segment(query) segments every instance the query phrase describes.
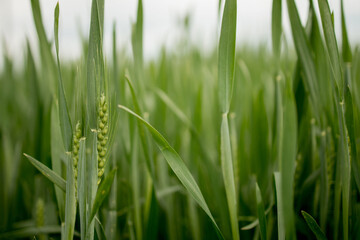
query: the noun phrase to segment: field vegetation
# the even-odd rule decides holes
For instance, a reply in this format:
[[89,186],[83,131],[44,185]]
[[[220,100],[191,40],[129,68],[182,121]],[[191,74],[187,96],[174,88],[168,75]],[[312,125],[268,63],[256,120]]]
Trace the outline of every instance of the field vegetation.
[[[219,3],[219,23],[221,27],[216,45],[212,51],[204,52],[184,39],[178,43],[178,50],[162,51],[155,60],[144,61],[143,44],[143,13],[148,5],[138,0],[137,17],[132,29],[132,57],[118,50],[116,35],[119,30],[114,24],[112,54],[108,55],[103,52],[104,0],[92,0],[89,37],[82,39],[82,55],[75,61],[61,61],[59,49],[59,14],[61,3],[54,6],[54,33],[45,33],[39,0],[30,0],[38,38],[38,54],[29,43],[24,50],[23,68],[15,70],[13,57],[4,53],[4,65],[0,72],[0,239],[172,239],[350,239],[360,239],[360,146],[360,50],[349,43],[343,4],[330,8],[327,0],[310,0],[306,24],[301,23],[295,0],[273,0],[271,50],[265,46],[249,47],[236,45],[237,0],[226,0]],[[293,38],[285,38],[282,29],[285,14],[289,17]],[[331,8],[341,8],[341,22],[336,22]],[[334,24],[341,24],[341,36],[335,35]]]

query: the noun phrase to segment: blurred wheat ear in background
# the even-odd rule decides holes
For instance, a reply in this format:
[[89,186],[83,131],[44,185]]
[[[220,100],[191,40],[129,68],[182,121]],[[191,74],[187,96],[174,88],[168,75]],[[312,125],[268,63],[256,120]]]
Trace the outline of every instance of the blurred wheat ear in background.
[[[151,8],[151,1],[137,1],[136,18],[132,24],[131,55],[119,49],[117,35],[122,30],[114,23],[112,30],[112,53],[108,56],[104,51],[104,0],[92,0],[89,36],[82,39],[82,53],[77,60],[65,60],[60,57],[63,47],[59,37],[61,3],[54,6],[54,36],[45,31],[39,0],[30,0],[38,48],[27,42],[22,67],[16,68],[12,55],[3,54],[4,63],[0,71],[0,239],[132,239],[196,239],[360,239],[360,171],[359,167],[360,111],[360,52],[349,39],[343,0],[330,6],[327,0],[310,0],[306,20],[303,25],[295,0],[272,0],[271,44],[250,47],[238,44],[236,37],[243,32],[236,26],[242,2],[235,0],[219,1],[219,34],[212,50],[205,51],[190,42],[191,15],[184,19],[182,40],[170,51],[164,47],[158,58],[144,61],[144,28],[149,20],[144,18],[147,9]],[[289,24],[292,36],[286,36],[283,29],[284,24]],[[342,34],[336,36],[334,28],[339,25]],[[340,16],[333,15],[336,8],[340,8]]]

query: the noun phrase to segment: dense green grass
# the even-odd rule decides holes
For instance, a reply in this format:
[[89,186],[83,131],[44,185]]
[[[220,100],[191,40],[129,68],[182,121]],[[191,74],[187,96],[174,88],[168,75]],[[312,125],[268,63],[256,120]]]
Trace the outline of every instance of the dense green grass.
[[[168,52],[164,49],[156,60],[143,61],[143,13],[146,9],[139,0],[136,21],[133,26],[132,43],[133,56],[127,56],[117,49],[116,32],[121,30],[113,27],[113,53],[106,57],[103,51],[104,0],[92,0],[89,38],[83,41],[83,52],[77,61],[61,61],[58,37],[60,4],[54,6],[54,36],[50,37],[45,32],[42,21],[39,0],[31,0],[34,22],[38,34],[39,54],[34,54],[31,45],[27,45],[23,68],[15,70],[12,56],[4,55],[4,66],[0,73],[0,207],[0,239],[22,238],[27,239],[185,239],[360,239],[360,174],[359,170],[360,108],[360,50],[350,46],[342,1],[341,14],[342,36],[335,36],[332,12],[326,0],[311,1],[306,26],[302,26],[294,0],[287,0],[282,13],[283,0],[273,0],[272,13],[272,48],[236,46],[236,5],[242,3],[235,0],[225,0],[221,16],[219,41],[213,51],[204,53],[186,41],[179,43],[179,49]],[[282,32],[283,14],[289,15],[294,49],[290,50]],[[320,15],[315,14],[314,4],[318,4]],[[35,61],[34,55],[40,55],[39,61]]]

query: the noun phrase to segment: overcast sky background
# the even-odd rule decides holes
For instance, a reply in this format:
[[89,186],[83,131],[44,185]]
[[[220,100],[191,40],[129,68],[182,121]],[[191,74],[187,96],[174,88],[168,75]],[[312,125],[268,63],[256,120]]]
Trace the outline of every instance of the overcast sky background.
[[[156,57],[160,49],[165,44],[170,50],[180,35],[179,23],[187,14],[191,14],[191,41],[205,50],[211,48],[217,40],[218,18],[218,0],[143,0],[144,10],[144,52],[146,60]],[[0,0],[0,56],[3,56],[5,39],[7,52],[16,59],[22,59],[26,39],[28,37],[34,49],[37,44],[37,37],[31,11],[30,0]],[[79,29],[86,36],[88,36],[90,18],[91,0],[60,0],[60,53],[62,58],[73,59],[80,55],[81,48]],[[272,0],[238,0],[237,34],[237,44],[249,43],[256,46],[261,43],[271,44],[271,10]],[[105,17],[104,44],[107,51],[111,49],[112,24],[116,23],[117,30],[118,46],[125,46],[129,55],[131,52],[130,38],[131,34],[131,24],[136,20],[137,0],[105,0]],[[352,43],[360,43],[360,0],[344,0],[349,36]],[[40,0],[43,19],[48,37],[53,38],[53,13],[57,0]],[[340,0],[329,0],[330,6],[335,12],[335,24],[337,32],[340,33]],[[307,15],[308,0],[297,0],[296,1],[303,23]],[[283,24],[286,34],[290,37],[290,31],[286,9],[285,1],[283,1]]]

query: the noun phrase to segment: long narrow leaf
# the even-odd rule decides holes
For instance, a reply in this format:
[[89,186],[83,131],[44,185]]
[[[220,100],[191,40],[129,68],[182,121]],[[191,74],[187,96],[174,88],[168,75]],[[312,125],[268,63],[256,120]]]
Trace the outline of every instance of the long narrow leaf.
[[[257,217],[254,221],[247,225],[241,228],[241,230],[249,230],[254,228],[259,225],[259,220]],[[272,208],[273,207],[273,203],[271,203],[267,209],[265,211],[265,216],[268,215]],[[240,216],[239,219],[241,218]]]
[[295,169],[295,164],[297,149],[297,126],[296,109],[293,96],[292,90],[288,81],[285,91],[283,114],[283,135],[282,139],[283,141],[281,150],[281,159],[279,167],[281,176],[281,189],[282,199],[284,214],[284,219],[286,234],[286,239],[295,239],[295,225],[293,208],[294,198],[293,189]]
[[222,22],[220,38],[219,45],[218,70],[219,92],[219,99],[222,113],[227,113],[229,110],[232,94],[233,83],[235,64],[235,57],[236,35],[237,4],[237,0],[226,0],[224,10]]
[[162,135],[158,131],[142,118],[138,115],[129,109],[121,105],[117,106],[122,109],[137,118],[141,123],[145,125],[150,132],[169,165],[185,188],[186,188],[191,195],[208,216],[212,222],[217,232],[220,239],[223,239],[221,232],[212,215],[198,186],[195,180],[186,166],[184,162],[180,157],[177,152],[173,149]]
[[58,2],[55,8],[54,13],[54,31],[56,51],[58,71],[58,87],[59,109],[59,114],[62,137],[64,144],[65,150],[70,152],[72,147],[72,128],[69,113],[66,99],[64,91],[63,83],[61,73],[60,63],[59,56],[59,45],[58,36],[59,14],[59,2]]
[[325,235],[321,230],[321,229],[314,218],[310,215],[304,211],[301,211],[302,214],[307,224],[311,230],[315,235],[318,240],[325,240],[327,239]]
[[61,190],[66,191],[66,181],[61,177],[45,165],[32,157],[24,153],[24,156],[29,160],[32,165],[36,168],[47,178],[52,182],[58,186]]

